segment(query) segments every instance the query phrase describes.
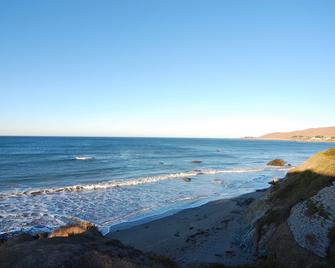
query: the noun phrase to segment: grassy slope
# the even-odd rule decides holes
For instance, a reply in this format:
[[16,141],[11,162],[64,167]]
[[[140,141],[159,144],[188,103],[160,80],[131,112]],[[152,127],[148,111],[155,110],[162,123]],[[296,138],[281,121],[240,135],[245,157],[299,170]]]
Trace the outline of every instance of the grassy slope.
[[310,158],[302,165],[293,169],[287,174],[286,179],[271,189],[270,200],[273,206],[272,213],[270,213],[273,217],[277,217],[276,222],[282,216],[284,221],[289,214],[290,210],[294,205],[311,197],[323,188],[331,184],[335,179],[335,148],[333,148],[316,154]]
[[261,139],[290,139],[294,136],[311,136],[309,137],[321,135],[319,136],[335,136],[335,125],[334,127],[314,128],[289,132],[279,132],[271,133],[258,137]]
[[291,170],[290,173],[300,173],[308,170],[309,171],[322,175],[327,176],[335,177],[335,148],[332,148],[327,150],[316,154],[310,158],[302,165],[296,168]]
[[[283,181],[276,185],[272,186],[269,201],[271,209],[256,223],[256,241],[258,242],[263,236],[267,226],[272,224],[283,229],[286,221],[290,214],[290,211],[293,206],[300,202],[308,199],[319,192],[323,188],[330,185],[335,179],[335,148],[333,148],[316,154],[309,159],[302,165],[291,170]],[[279,233],[278,238],[278,248],[280,245],[280,239],[281,235]]]

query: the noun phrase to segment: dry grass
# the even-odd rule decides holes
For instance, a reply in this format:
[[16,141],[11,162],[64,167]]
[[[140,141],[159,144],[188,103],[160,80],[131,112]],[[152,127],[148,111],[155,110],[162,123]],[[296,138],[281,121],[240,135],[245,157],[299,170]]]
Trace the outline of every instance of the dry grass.
[[323,204],[319,204],[319,205],[314,203],[311,199],[310,199],[306,201],[307,208],[307,212],[309,216],[313,216],[313,215],[317,214],[322,217],[326,219],[329,219],[331,214],[324,208]]
[[325,151],[321,152],[320,152],[314,155],[310,158],[302,165],[298,167],[291,170],[290,172],[291,174],[298,173],[309,170],[315,173],[326,176],[330,176],[335,177],[335,148],[331,148]]
[[[263,227],[270,224],[274,224],[277,226],[284,222],[290,214],[291,208],[298,203],[307,200],[317,193],[325,187],[330,185],[335,179],[335,148],[334,148],[318,153],[311,157],[302,165],[294,169],[289,173],[287,174],[286,178],[274,187],[271,192],[269,200],[272,207],[256,224],[256,229],[257,241],[259,241],[262,235],[262,231]],[[327,218],[328,214],[324,212],[323,207],[311,207],[311,213],[319,213],[320,216]]]

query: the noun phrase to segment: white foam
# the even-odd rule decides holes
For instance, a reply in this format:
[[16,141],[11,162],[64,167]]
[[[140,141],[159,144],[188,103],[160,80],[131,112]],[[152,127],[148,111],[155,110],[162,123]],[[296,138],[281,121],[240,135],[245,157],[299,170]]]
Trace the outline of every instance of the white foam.
[[111,188],[124,187],[136,186],[137,185],[154,183],[165,180],[174,179],[178,179],[186,177],[190,177],[200,175],[212,175],[228,173],[242,173],[259,172],[265,169],[263,168],[242,168],[238,169],[210,169],[196,170],[185,172],[180,172],[160,175],[126,179],[122,180],[117,180],[102,182],[91,184],[75,185],[63,187],[56,188],[40,189],[36,189],[24,191],[20,191],[0,194],[0,199],[10,198],[8,197],[26,196],[30,195],[32,196],[48,194],[54,194],[62,192],[72,192],[87,191],[102,190]]
[[75,156],[75,159],[78,160],[92,160],[93,158],[94,157],[86,156]]

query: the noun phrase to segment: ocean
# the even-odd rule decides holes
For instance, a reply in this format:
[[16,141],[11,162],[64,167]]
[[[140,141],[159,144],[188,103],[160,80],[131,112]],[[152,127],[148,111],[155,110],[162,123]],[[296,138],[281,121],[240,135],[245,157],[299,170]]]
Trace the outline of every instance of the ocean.
[[283,141],[270,141],[231,139],[142,138],[101,138],[67,137],[0,137],[0,233],[5,233],[21,231],[33,232],[41,230],[50,230],[77,220],[84,220],[96,224],[103,233],[107,233],[111,227],[121,223],[133,221],[175,210],[196,206],[215,199],[228,198],[267,187],[269,182],[273,177],[280,178],[285,176],[287,168],[277,168],[265,166],[267,162],[275,158],[281,158],[294,166],[300,164],[314,153],[333,146],[329,143],[307,143]]

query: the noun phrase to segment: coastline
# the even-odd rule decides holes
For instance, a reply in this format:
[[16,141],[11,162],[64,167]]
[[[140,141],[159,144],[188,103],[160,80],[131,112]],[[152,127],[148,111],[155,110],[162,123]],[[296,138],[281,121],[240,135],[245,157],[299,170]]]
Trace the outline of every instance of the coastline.
[[[142,267],[207,267],[212,264],[223,263],[228,266],[241,265],[253,265],[258,261],[254,246],[245,235],[250,228],[250,219],[254,216],[249,212],[251,206],[267,196],[270,187],[234,197],[203,201],[201,205],[197,201],[192,207],[170,210],[161,214],[145,217],[141,219],[112,226],[111,231],[104,236],[92,223],[82,221],[48,232],[43,232],[32,234],[20,232],[11,237],[3,237],[0,241],[5,245],[0,252],[0,263],[6,264],[7,253],[11,262],[16,263],[16,258],[12,259],[10,252],[18,250],[18,254],[25,250],[31,254],[30,242],[33,248],[42,247],[44,243],[49,246],[43,250],[48,254],[57,256],[53,261],[61,263],[66,256],[85,256],[79,258],[86,258],[87,253],[71,253],[82,249],[82,242],[87,247],[86,243],[93,243],[100,252],[101,245],[106,245],[112,251],[126,253],[127,257],[133,258],[139,254],[143,254],[142,258],[151,258],[155,264],[146,265]],[[72,248],[67,250],[67,254],[62,254],[58,248],[63,248],[72,243]],[[97,267],[106,267],[100,265],[100,256],[94,256]],[[36,256],[29,261],[41,263]],[[76,262],[76,257],[71,261]],[[88,248],[93,247],[88,244]]]
[[112,233],[119,231],[125,230],[158,220],[169,217],[173,216],[186,210],[195,209],[208,205],[214,202],[217,202],[223,200],[227,200],[244,199],[244,196],[252,195],[256,195],[256,193],[264,192],[268,190],[271,186],[261,189],[257,189],[250,192],[247,192],[232,196],[216,196],[208,197],[200,199],[188,204],[182,204],[178,206],[171,207],[164,209],[156,210],[151,213],[147,215],[140,216],[133,219],[122,222],[112,225],[108,227],[109,231],[105,232],[102,232],[104,236],[108,236]]
[[281,138],[283,139],[277,138],[242,138],[240,139],[247,140],[264,141],[284,141],[293,142],[310,143],[335,143],[335,140],[309,140],[291,139],[287,139]]
[[195,267],[199,268],[220,267],[255,267],[310,267],[334,267],[335,237],[333,233],[335,226],[335,207],[334,203],[335,183],[335,147],[315,154],[298,167],[290,169],[284,178],[270,182],[271,186],[235,197],[218,199],[199,206],[178,211],[174,209],[162,214],[117,226],[111,232],[104,236],[93,223],[80,222],[62,227],[51,232],[38,233],[34,235],[22,233],[8,240],[1,238],[0,262],[3,267],[45,267],[41,264],[48,263],[48,267],[59,267],[65,264],[71,264],[71,267],[137,267],[141,268],[148,267]]
[[119,226],[122,228],[114,228],[106,237],[119,240],[126,245],[139,249],[145,252],[152,252],[156,254],[165,256],[175,261],[181,265],[189,265],[203,263],[224,263],[228,265],[241,265],[254,263],[257,260],[253,254],[253,249],[245,245],[243,235],[248,228],[248,223],[244,218],[248,208],[254,201],[262,199],[266,196],[267,189],[263,189],[231,198],[225,198],[212,201],[196,207],[183,209],[172,214],[168,215],[162,215],[158,218],[152,218],[145,221],[139,221],[131,226]]

